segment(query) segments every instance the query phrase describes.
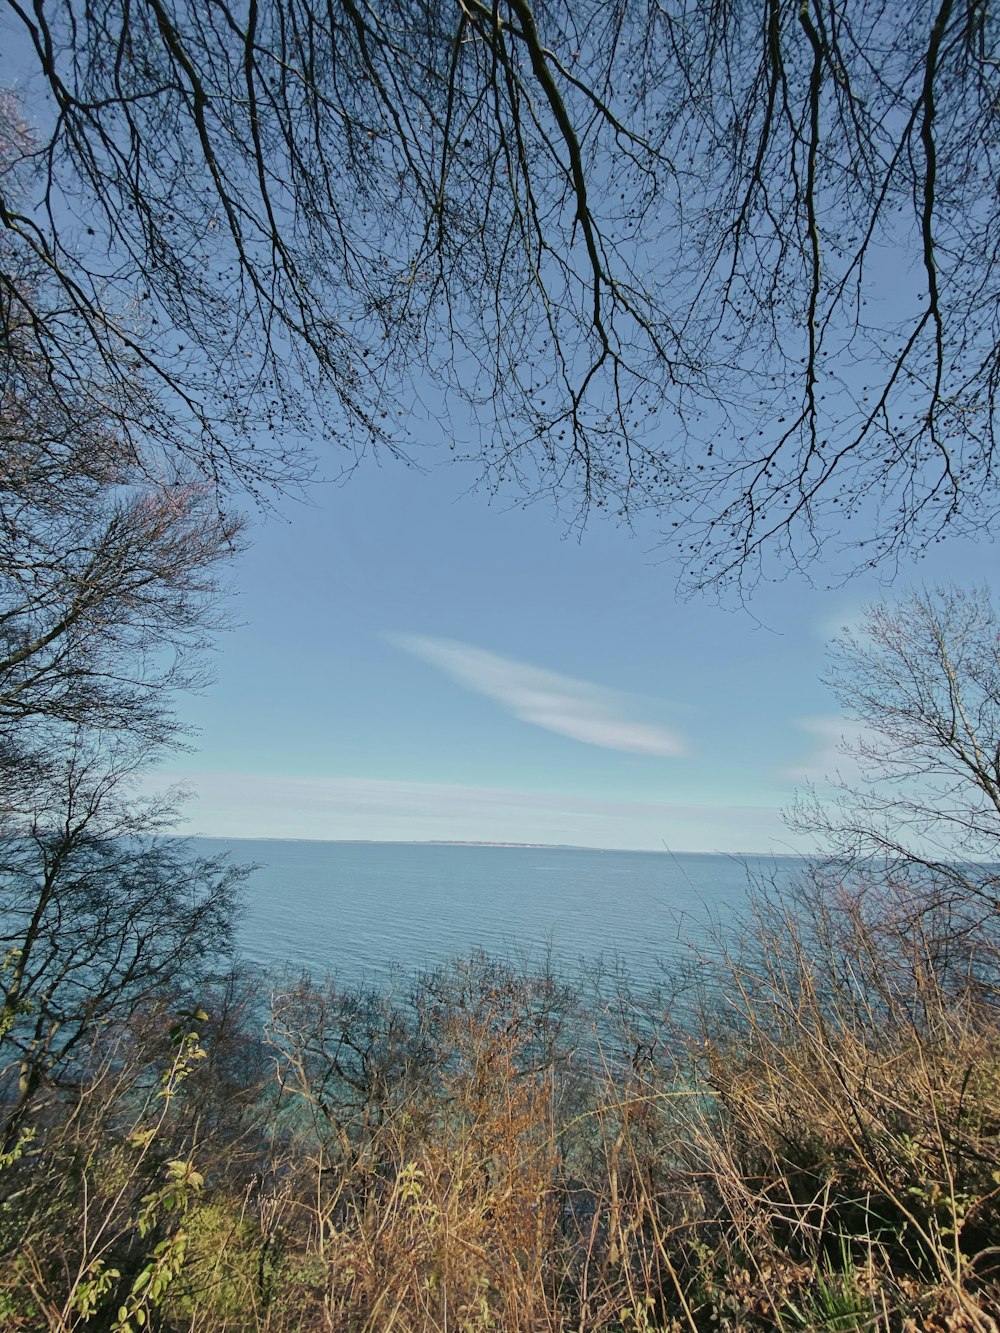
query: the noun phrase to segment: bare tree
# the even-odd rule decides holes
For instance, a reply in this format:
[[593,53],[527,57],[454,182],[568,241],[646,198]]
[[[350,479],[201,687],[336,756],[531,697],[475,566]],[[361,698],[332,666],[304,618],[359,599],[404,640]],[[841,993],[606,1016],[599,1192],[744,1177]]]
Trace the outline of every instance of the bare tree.
[[8,1150],[41,1094],[76,1085],[85,1076],[93,1042],[106,1043],[154,1003],[203,1001],[211,979],[231,963],[238,886],[248,871],[227,866],[222,858],[196,857],[183,842],[155,837],[169,812],[129,798],[129,780],[146,756],[131,747],[79,735],[58,757],[29,821],[7,828],[0,849],[0,943],[5,961],[0,987],[0,1089],[4,1150]]
[[19,789],[32,805],[30,774],[41,780],[47,757],[59,751],[65,730],[114,732],[150,746],[177,737],[169,700],[174,690],[196,686],[204,677],[204,649],[218,624],[219,566],[238,546],[240,521],[221,512],[218,497],[204,482],[156,481],[122,435],[115,414],[92,395],[70,394],[56,387],[31,352],[29,330],[7,323],[7,376],[0,384],[0,809],[17,807]]
[[0,503],[0,731],[40,718],[131,731],[164,740],[173,727],[164,708],[167,692],[197,683],[203,671],[193,654],[205,644],[209,626],[205,603],[216,590],[214,566],[227,554],[236,525],[220,519],[210,499],[199,488],[175,487],[159,491],[116,489],[77,474],[53,480],[49,467],[36,468],[37,459],[21,459],[19,475],[4,477]]
[[899,604],[871,607],[858,631],[846,631],[834,642],[829,682],[847,717],[863,725],[856,738],[840,747],[860,775],[857,780],[842,779],[834,803],[807,796],[793,813],[795,824],[817,834],[839,860],[858,867],[862,878],[871,878],[880,864],[890,880],[907,883],[928,900],[940,901],[945,888],[947,899],[995,914],[1000,898],[1000,618],[988,590],[935,589],[915,592]]
[[0,958],[0,1137],[10,1150],[42,1090],[79,1079],[94,1041],[115,1040],[115,1030],[153,1003],[201,985],[231,954],[237,884],[242,874],[157,837],[169,824],[168,811],[134,801],[135,779],[180,732],[170,704],[176,690],[195,686],[204,678],[204,652],[218,623],[219,569],[238,541],[240,522],[222,513],[219,495],[202,480],[158,477],[136,449],[99,386],[60,383],[37,353],[25,302],[37,297],[46,281],[25,265],[18,273],[19,302],[7,307],[0,400]]
[[236,474],[249,486],[302,471],[294,443],[309,434],[348,446],[409,449],[415,369],[431,374],[426,414],[458,449],[482,458],[489,485],[557,495],[583,517],[593,506],[626,517],[649,508],[661,516],[694,583],[754,579],[774,554],[804,560],[837,537],[873,565],[949,531],[985,529],[996,512],[994,409],[997,374],[997,21],[988,0],[922,0],[904,13],[889,0],[636,3],[406,0],[369,8],[352,0],[248,0],[245,5],[63,0],[43,7],[7,0],[48,98],[32,147],[11,116],[0,198],[3,254],[30,260],[55,281],[39,303],[4,275],[7,298],[24,307],[40,357],[56,381],[101,387],[131,434],[157,440],[166,457],[188,456],[214,481]]

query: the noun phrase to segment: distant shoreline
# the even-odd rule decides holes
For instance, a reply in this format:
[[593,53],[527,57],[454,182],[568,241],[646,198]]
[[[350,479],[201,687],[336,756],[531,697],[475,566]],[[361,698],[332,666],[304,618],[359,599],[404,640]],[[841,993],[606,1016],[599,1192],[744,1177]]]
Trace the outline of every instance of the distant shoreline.
[[231,842],[258,842],[305,843],[347,845],[437,847],[441,846],[573,851],[600,853],[623,853],[643,855],[725,857],[737,859],[743,857],[805,860],[809,858],[800,853],[767,850],[749,851],[690,851],[668,848],[597,847],[591,845],[473,840],[429,839],[316,838],[274,835],[178,834],[191,839]]

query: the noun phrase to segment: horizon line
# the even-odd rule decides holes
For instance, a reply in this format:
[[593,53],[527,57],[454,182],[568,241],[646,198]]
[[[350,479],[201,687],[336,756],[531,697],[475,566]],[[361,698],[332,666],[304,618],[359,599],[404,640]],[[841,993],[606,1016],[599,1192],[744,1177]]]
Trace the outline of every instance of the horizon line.
[[195,840],[199,839],[232,842],[253,841],[299,842],[346,845],[445,846],[510,848],[545,850],[568,850],[594,852],[623,852],[639,854],[677,856],[711,856],[732,858],[749,857],[763,858],[768,857],[805,860],[810,858],[805,854],[794,852],[779,852],[772,849],[760,850],[719,851],[674,849],[666,846],[659,848],[609,847],[579,844],[462,839],[340,838],[300,837],[289,835],[235,835],[204,833],[189,834],[178,833],[179,837]]

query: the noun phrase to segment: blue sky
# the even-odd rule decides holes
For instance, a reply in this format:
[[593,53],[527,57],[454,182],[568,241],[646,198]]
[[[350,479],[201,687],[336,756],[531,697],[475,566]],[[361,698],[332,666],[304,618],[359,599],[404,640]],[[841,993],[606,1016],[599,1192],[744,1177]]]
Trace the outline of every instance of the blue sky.
[[[476,489],[476,471],[446,461],[448,439],[434,439],[425,472],[368,459],[345,484],[316,484],[302,503],[284,499],[275,514],[253,518],[250,547],[232,569],[234,629],[220,643],[213,686],[177,703],[195,748],[164,763],[149,785],[180,784],[192,793],[184,808],[186,831],[216,836],[517,841],[681,851],[786,851],[800,848],[780,819],[797,786],[836,770],[838,738],[850,730],[820,681],[828,638],[868,603],[901,592],[908,582],[982,582],[996,565],[993,546],[953,541],[899,572],[889,589],[871,578],[824,591],[795,574],[758,590],[748,608],[675,598],[677,571],[656,543],[656,525],[637,534],[596,519],[578,539],[545,501],[519,508]],[[0,74],[22,89],[23,29],[0,31],[8,50]],[[343,461],[327,456],[318,466],[334,477]],[[414,385],[414,410],[434,396]],[[33,115],[46,111],[26,93]]]
[[[688,851],[785,851],[800,847],[780,819],[797,786],[836,769],[838,739],[849,730],[820,681],[827,638],[869,602],[894,594],[873,580],[824,592],[795,575],[759,590],[748,608],[675,598],[676,571],[648,535],[595,521],[578,540],[544,501],[519,509],[471,488],[476,474],[446,465],[422,471],[371,461],[344,483],[315,485],[305,503],[283,501],[278,514],[254,520],[250,547],[233,569],[235,627],[220,643],[215,684],[201,696],[180,701],[182,717],[197,730],[194,752],[173,757],[158,777],[190,788],[186,831],[219,836],[517,841]],[[897,592],[908,582],[982,581],[994,548],[958,542],[941,547],[895,579]]]

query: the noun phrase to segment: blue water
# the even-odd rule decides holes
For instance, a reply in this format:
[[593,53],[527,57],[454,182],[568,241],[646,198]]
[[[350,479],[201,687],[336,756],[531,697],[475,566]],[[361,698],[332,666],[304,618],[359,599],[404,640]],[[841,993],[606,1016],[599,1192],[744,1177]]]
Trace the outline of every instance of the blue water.
[[637,981],[654,976],[662,964],[711,946],[712,933],[733,928],[746,904],[748,873],[784,879],[799,867],[793,859],[748,858],[747,864],[726,856],[572,849],[268,840],[197,840],[194,845],[202,852],[230,851],[234,861],[259,864],[247,887],[247,908],[238,930],[243,956],[269,968],[307,970],[317,976],[335,974],[344,985],[365,982],[380,986],[401,971],[410,973],[477,950],[529,964],[548,959],[559,972],[570,973],[598,959],[624,966]]

